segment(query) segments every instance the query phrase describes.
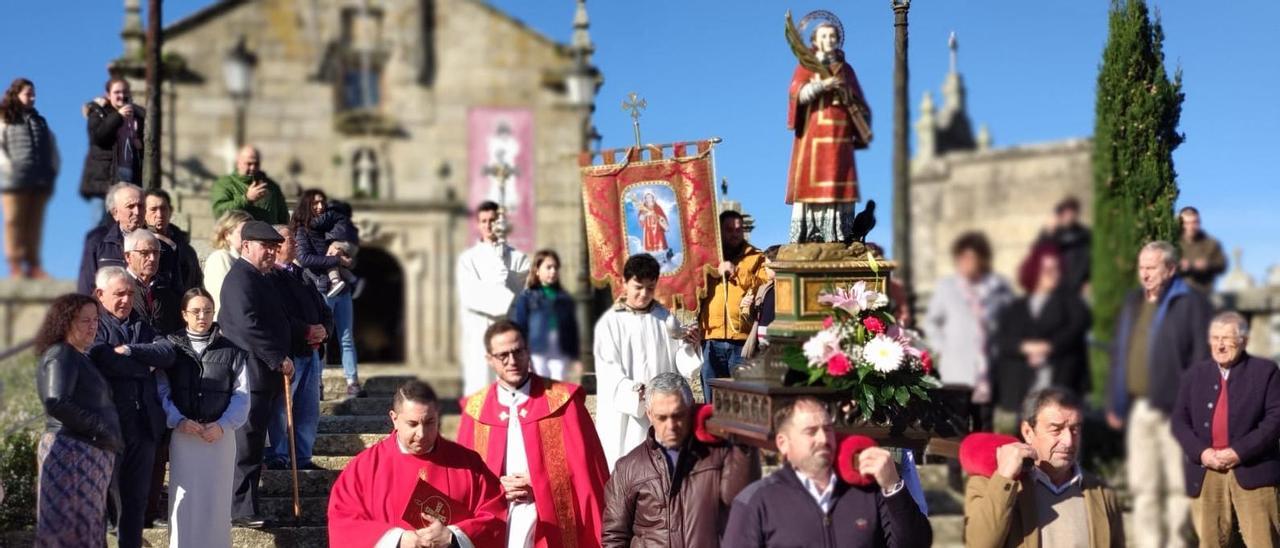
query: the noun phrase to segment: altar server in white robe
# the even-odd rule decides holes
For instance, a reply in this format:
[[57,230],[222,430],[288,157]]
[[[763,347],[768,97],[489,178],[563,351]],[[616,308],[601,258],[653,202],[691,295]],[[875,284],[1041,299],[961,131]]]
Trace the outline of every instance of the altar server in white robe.
[[645,412],[645,383],[659,374],[672,371],[688,376],[699,369],[702,363],[700,334],[696,322],[683,327],[670,312],[653,298],[660,271],[659,263],[650,254],[639,254],[629,258],[624,267],[624,294],[611,309],[602,315],[595,327],[594,356],[598,387],[596,426],[610,472],[617,460],[637,446],[646,438],[650,423]]
[[499,240],[495,227],[499,214],[499,206],[493,201],[484,201],[476,208],[475,221],[481,237],[480,241],[459,256],[455,270],[456,282],[459,299],[461,341],[458,350],[462,367],[463,391],[468,394],[484,389],[495,379],[485,357],[484,331],[496,320],[505,318],[515,297],[523,288],[530,266],[527,255]]

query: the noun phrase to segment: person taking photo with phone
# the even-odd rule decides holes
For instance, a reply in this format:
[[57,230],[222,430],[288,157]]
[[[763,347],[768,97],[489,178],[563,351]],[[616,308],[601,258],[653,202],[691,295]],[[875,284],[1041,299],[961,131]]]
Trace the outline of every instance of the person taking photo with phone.
[[261,170],[261,157],[259,151],[251,145],[246,145],[238,151],[235,172],[221,177],[213,184],[210,197],[214,217],[219,218],[229,210],[242,210],[248,213],[255,219],[271,225],[289,224],[288,206],[280,186]]

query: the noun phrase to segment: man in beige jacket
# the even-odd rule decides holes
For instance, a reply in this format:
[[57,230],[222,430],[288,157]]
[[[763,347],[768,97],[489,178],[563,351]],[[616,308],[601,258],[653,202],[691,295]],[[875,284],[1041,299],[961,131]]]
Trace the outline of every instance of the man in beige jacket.
[[970,470],[965,495],[965,544],[969,547],[995,547],[1125,546],[1121,511],[1114,493],[1097,478],[1082,471],[1078,461],[1082,424],[1081,403],[1077,396],[1064,389],[1051,387],[1030,393],[1022,408],[1021,434],[1027,443],[1011,443],[985,449],[995,451],[995,471]]

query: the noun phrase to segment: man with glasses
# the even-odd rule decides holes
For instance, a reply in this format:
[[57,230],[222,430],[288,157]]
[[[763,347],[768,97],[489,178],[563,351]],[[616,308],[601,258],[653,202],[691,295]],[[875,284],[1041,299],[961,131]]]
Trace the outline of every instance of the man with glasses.
[[137,229],[124,237],[124,249],[126,269],[134,283],[133,309],[160,334],[169,334],[181,328],[183,324],[180,315],[180,302],[181,296],[168,279],[158,276],[162,256],[161,244],[153,233],[145,229]]
[[498,379],[490,386],[465,398],[457,443],[478,452],[490,470],[499,477],[508,507],[507,548],[540,546],[598,546],[601,533],[600,521],[608,472],[603,451],[585,404],[585,391],[576,385],[543,378],[531,372],[531,357],[518,326],[506,319],[493,323],[484,333],[486,360]]
[[233,263],[223,282],[218,322],[229,340],[250,353],[251,358],[247,373],[250,389],[250,409],[247,423],[236,431],[236,469],[234,483],[232,519],[234,525],[245,527],[261,527],[265,521],[259,515],[258,486],[268,425],[277,399],[283,394],[283,375],[293,375],[293,364],[290,358],[290,320],[278,291],[268,275],[275,267],[276,254],[284,238],[270,225],[256,220],[245,223],[241,230],[240,256]]
[[1245,351],[1249,329],[1244,316],[1228,310],[1214,317],[1207,332],[1211,359],[1197,362],[1184,373],[1171,420],[1174,436],[1183,449],[1186,494],[1191,497],[1191,513],[1201,546],[1228,546],[1236,522],[1241,536],[1247,546],[1280,546],[1280,513],[1277,509],[1277,486],[1280,482],[1280,448],[1276,441],[1280,436],[1280,371],[1274,361],[1249,355]]

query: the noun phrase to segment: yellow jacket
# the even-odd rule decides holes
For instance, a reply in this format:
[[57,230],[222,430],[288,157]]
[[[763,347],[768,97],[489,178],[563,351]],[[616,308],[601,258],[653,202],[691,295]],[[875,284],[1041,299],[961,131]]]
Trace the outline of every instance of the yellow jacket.
[[[750,302],[743,306],[743,298],[749,295],[753,297],[756,291],[769,280],[768,271],[765,266],[766,260],[762,252],[749,244],[745,244],[745,249],[727,283],[716,276],[707,276],[707,297],[703,298],[699,319],[704,339],[745,341],[750,334],[753,320],[750,316]],[[729,316],[726,322],[726,301]]]
[[[989,477],[971,476],[967,480],[964,507],[964,539],[966,547],[1010,548],[1040,548],[1040,534],[1036,521],[1036,505],[1030,477],[1019,481],[1011,480],[999,475]],[[1082,478],[1082,489],[1086,514],[1088,519],[1088,538],[1092,547],[1121,547],[1125,545],[1122,514],[1115,494],[1097,478],[1087,473]]]

